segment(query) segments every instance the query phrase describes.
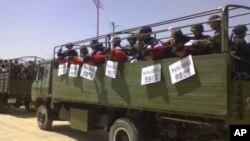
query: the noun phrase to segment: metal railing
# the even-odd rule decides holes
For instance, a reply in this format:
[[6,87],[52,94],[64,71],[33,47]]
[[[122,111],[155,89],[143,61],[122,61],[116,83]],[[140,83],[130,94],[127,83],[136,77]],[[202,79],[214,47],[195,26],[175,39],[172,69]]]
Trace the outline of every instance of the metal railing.
[[[228,52],[230,51],[229,46],[229,29],[234,27],[235,25],[229,27],[229,19],[243,16],[250,15],[250,12],[246,12],[246,13],[229,16],[229,12],[239,9],[241,9],[250,10],[250,7],[239,5],[227,5],[224,7],[220,8],[202,12],[181,17],[169,20],[159,22],[138,27],[128,29],[119,31],[117,32],[99,36],[98,40],[99,39],[100,43],[104,44],[105,47],[110,47],[111,45],[110,40],[112,36],[116,35],[129,34],[134,33],[144,26],[148,26],[152,28],[157,28],[161,27],[161,28],[152,32],[152,33],[156,38],[156,34],[157,34],[169,32],[171,31],[164,26],[168,25],[175,23],[178,23],[204,17],[210,16],[216,14],[221,14],[221,19],[213,20],[214,21],[221,21],[221,48],[222,52]],[[74,42],[71,42],[75,45],[78,46],[83,44],[88,47],[90,46],[90,42],[93,40],[97,39],[97,37],[92,37],[94,38],[90,38]],[[199,24],[203,24],[208,23],[213,21],[204,21],[202,22],[188,22],[191,24],[185,24],[182,26],[177,26],[173,28],[177,28],[181,29],[189,27],[193,25]],[[54,48],[53,58],[55,59],[58,48],[65,46],[65,44],[61,45],[59,45]],[[159,39],[167,39],[171,38],[170,36],[167,36],[158,38]],[[122,37],[121,40],[125,40],[129,37]],[[203,32],[210,32],[214,30],[212,30],[207,30]],[[245,23],[245,25],[250,25],[250,23]],[[184,35],[191,35],[191,33],[188,33]],[[238,24],[242,24],[244,23],[240,23]],[[141,36],[143,35],[138,35]]]

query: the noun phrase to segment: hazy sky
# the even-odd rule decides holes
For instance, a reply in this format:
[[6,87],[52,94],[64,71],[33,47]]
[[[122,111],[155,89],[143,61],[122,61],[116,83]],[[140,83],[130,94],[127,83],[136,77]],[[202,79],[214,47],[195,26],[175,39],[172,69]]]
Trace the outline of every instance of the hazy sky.
[[[23,56],[34,55],[46,58],[51,58],[53,47],[62,44],[73,41],[72,42],[96,36],[96,9],[92,0],[0,0],[0,58],[13,58]],[[237,4],[250,6],[250,0],[101,0],[105,8],[100,10],[100,34],[105,34],[112,31],[111,22],[114,21],[118,26],[115,30],[120,30],[157,22],[208,10],[213,9],[229,4]]]

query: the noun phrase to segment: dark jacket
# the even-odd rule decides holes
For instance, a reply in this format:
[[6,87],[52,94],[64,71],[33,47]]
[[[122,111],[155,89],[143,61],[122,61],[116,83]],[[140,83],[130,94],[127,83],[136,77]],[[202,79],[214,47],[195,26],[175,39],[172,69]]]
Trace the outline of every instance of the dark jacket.
[[250,75],[250,47],[244,39],[245,38],[235,38],[232,43],[233,47],[233,50],[235,50],[235,55],[240,59],[234,59],[235,71],[240,73],[245,72]]
[[60,49],[58,53],[57,54],[58,57],[64,57],[62,58],[69,57],[77,57],[78,55],[77,51],[73,49],[71,49],[64,51],[64,52]]

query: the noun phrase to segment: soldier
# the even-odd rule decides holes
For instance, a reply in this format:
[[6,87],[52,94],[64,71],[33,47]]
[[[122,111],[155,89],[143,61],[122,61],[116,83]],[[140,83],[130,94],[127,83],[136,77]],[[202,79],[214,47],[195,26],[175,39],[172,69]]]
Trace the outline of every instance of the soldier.
[[250,48],[248,44],[247,43],[244,38],[245,38],[247,30],[248,30],[246,26],[244,25],[237,25],[232,31],[235,36],[232,42],[232,48],[235,52],[233,56],[234,58],[234,65],[235,69],[234,72],[236,76],[237,79],[243,79],[250,80]]
[[121,38],[119,36],[115,36],[112,40],[112,44],[113,48],[115,48],[121,50],[122,50],[121,43]]
[[152,49],[156,44],[157,46],[158,42],[155,38],[151,37],[152,31],[151,27],[146,26],[142,27],[139,31],[139,32],[137,36],[137,40],[139,41],[139,45],[137,46],[139,46],[137,54],[136,53],[135,57],[136,60],[133,60],[131,61],[133,62],[137,60],[147,60],[152,60],[152,57],[150,55],[150,49]]
[[218,15],[212,15],[208,20],[209,22],[209,26],[210,24],[211,29],[215,30],[214,35],[207,39],[198,40],[194,40],[188,44],[186,44],[186,46],[190,46],[190,45],[198,47],[208,47],[212,49],[213,51],[213,53],[221,53],[221,19],[220,21],[221,17]]
[[205,35],[204,36],[202,32],[204,32],[204,28],[202,24],[197,24],[192,26],[191,27],[191,32],[193,33],[194,37],[192,39],[196,40],[205,39],[209,38],[211,36]]

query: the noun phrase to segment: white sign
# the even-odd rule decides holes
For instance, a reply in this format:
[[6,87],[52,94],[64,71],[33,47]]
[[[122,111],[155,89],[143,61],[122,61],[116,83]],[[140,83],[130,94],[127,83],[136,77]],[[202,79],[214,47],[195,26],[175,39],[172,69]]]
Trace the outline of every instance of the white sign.
[[15,103],[16,103],[16,99],[14,98],[10,98],[9,100],[8,98],[8,103],[12,104]]
[[116,77],[117,68],[118,64],[117,62],[109,61],[107,61],[106,70],[105,75],[109,77],[114,78]]
[[63,63],[65,64],[60,64],[58,68],[58,76],[59,76],[63,75],[67,73],[68,63]]
[[154,83],[161,81],[161,64],[155,64],[157,65],[153,65],[148,67],[142,68],[141,77],[141,85],[144,85]]
[[83,64],[80,76],[82,77],[93,81],[94,80],[97,69],[97,67],[95,66],[90,65],[86,64]]
[[78,76],[79,66],[80,65],[74,64],[70,64],[69,76],[72,77],[77,77]]
[[189,56],[184,58],[169,66],[169,68],[172,84],[174,84],[181,81],[194,75],[195,75],[195,70],[192,57],[190,54]]

